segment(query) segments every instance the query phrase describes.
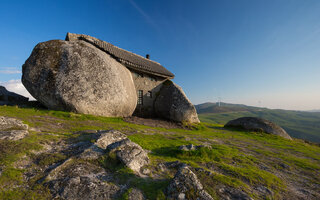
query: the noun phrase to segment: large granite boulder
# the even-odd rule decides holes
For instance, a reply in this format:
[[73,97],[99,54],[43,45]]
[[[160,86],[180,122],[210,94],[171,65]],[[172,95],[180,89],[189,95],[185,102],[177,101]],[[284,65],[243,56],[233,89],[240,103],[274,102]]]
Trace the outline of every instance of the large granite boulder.
[[156,114],[160,117],[178,122],[199,123],[198,115],[194,106],[189,100],[183,91],[182,88],[177,85],[171,81],[165,81],[155,101],[154,107]]
[[29,99],[29,98],[23,96],[15,93],[13,92],[8,91],[5,87],[1,86],[0,87],[0,105],[12,105],[16,104],[27,103]]
[[253,131],[259,131],[263,132],[280,136],[287,139],[292,139],[284,129],[283,129],[279,126],[267,120],[259,118],[253,117],[243,117],[233,120],[229,121],[225,126],[226,127],[235,127],[242,128],[246,130]]
[[136,91],[130,71],[110,56],[87,42],[81,41],[74,41],[52,40],[46,42],[40,43],[33,49],[32,53],[23,66],[22,82],[31,95],[44,105],[50,109],[70,111],[80,113],[104,116],[130,116],[135,109],[137,101]]

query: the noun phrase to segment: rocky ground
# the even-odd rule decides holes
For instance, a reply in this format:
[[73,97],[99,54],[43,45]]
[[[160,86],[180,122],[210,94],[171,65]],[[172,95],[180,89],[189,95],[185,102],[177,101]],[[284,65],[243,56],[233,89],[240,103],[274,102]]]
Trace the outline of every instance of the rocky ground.
[[320,199],[320,194],[320,159],[320,148],[295,139],[289,140],[267,134],[241,131],[210,124],[196,126],[190,129],[168,129],[129,123],[119,118],[108,118],[46,110],[12,107],[0,107],[0,116],[4,116],[0,124],[7,124],[7,128],[0,129],[0,134],[4,135],[17,130],[22,129],[28,133],[16,140],[6,138],[0,139],[0,199]]

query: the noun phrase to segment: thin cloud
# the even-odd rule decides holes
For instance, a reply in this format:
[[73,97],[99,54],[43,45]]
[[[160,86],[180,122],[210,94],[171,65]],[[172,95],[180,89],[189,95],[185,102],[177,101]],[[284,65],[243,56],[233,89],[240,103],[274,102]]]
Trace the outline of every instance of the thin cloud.
[[0,69],[0,74],[20,74],[22,73],[21,70],[16,69],[18,68],[10,67],[3,67],[1,68]]
[[147,23],[148,23],[154,28],[158,31],[161,29],[156,25],[156,24],[152,18],[147,14],[145,13],[147,12],[143,12],[145,11],[141,9],[134,1],[135,0],[129,0],[130,4],[141,14]]
[[0,73],[3,74],[21,74],[21,71],[17,70],[0,70]]

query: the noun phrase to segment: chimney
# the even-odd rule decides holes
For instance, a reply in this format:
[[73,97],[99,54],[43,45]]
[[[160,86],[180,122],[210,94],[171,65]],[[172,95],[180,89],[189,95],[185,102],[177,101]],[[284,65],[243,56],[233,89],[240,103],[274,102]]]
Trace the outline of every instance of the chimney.
[[150,59],[150,55],[148,54],[146,54],[146,58],[149,59]]

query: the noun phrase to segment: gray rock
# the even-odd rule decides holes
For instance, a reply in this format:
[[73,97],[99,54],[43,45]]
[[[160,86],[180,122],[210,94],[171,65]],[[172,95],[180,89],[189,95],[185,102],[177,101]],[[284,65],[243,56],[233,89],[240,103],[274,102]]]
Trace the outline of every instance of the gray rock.
[[51,183],[50,187],[53,192],[53,196],[57,199],[79,200],[82,199],[92,199],[99,200],[114,199],[114,197],[117,193],[119,191],[119,187],[113,184],[100,180],[94,176],[76,176],[78,177],[67,178],[57,181]]
[[132,189],[131,189],[128,195],[128,200],[143,200],[145,199],[143,193],[142,194],[141,190],[134,188]]
[[259,131],[280,136],[287,139],[292,140],[292,139],[284,129],[283,129],[279,126],[267,120],[259,118],[253,117],[244,117],[229,121],[224,127],[237,127],[242,128],[246,130],[253,131]]
[[100,131],[96,134],[97,136],[97,141],[88,148],[84,149],[84,150],[78,157],[82,159],[89,160],[94,160],[98,158],[103,155],[104,155],[105,151],[103,150],[106,150],[108,146],[114,143],[118,142],[122,140],[127,139],[127,136],[124,134],[118,131],[114,130],[108,130],[106,131]]
[[232,200],[253,200],[249,195],[238,189],[229,187],[221,187],[218,191],[218,195],[219,195],[221,199]]
[[70,111],[80,113],[107,116],[130,116],[135,109],[137,101],[136,91],[130,71],[110,56],[92,45],[83,41],[71,41],[53,40],[38,44],[33,50],[31,55],[27,60],[23,66],[22,82],[31,95],[44,105],[50,109]]
[[70,158],[64,162],[51,171],[45,179],[44,185],[49,188],[52,195],[53,199],[72,199],[76,200],[81,199],[114,199],[114,196],[117,195],[120,190],[119,186],[108,182],[111,179],[110,176],[113,176],[105,172],[105,170],[99,166],[91,163],[82,161],[78,161],[75,159]]
[[109,130],[105,131],[101,131],[97,133],[100,134],[99,139],[95,142],[96,146],[97,146],[103,149],[106,149],[110,144],[121,141],[122,140],[127,139],[127,136],[124,134],[116,130]]
[[13,92],[8,91],[5,87],[1,86],[0,87],[0,105],[11,105],[23,103],[27,103],[29,99],[29,98],[23,96],[15,93]]
[[185,151],[189,151],[196,150],[196,146],[192,144],[188,145],[183,145],[179,147],[179,150]]
[[138,174],[141,174],[140,170],[141,168],[149,163],[149,159],[147,154],[142,148],[142,147],[128,139],[126,139],[112,144],[108,146],[108,149],[116,153],[117,158],[124,164],[129,168]]
[[173,179],[169,185],[167,189],[168,199],[176,199],[183,200],[187,199],[208,200],[213,200],[213,199],[204,189],[202,185],[195,174],[186,166],[182,166],[178,171]]
[[171,81],[166,81],[163,85],[160,91],[158,96],[155,101],[154,105],[156,114],[160,117],[178,122],[198,123],[200,122],[195,108],[191,102],[189,100],[183,91],[182,88],[177,85]]
[[25,124],[21,121],[17,119],[0,116],[0,140],[6,139],[9,140],[19,140],[25,137],[29,133],[28,130],[28,125]]
[[99,157],[104,155],[104,150],[98,147],[94,144],[89,147],[90,148],[85,149],[82,153],[77,156],[79,158],[86,160],[94,160],[99,158]]
[[186,151],[192,151],[197,150],[201,148],[205,148],[203,147],[211,149],[211,146],[209,145],[196,145],[198,146],[191,144],[187,145],[183,145],[179,147],[179,150]]

